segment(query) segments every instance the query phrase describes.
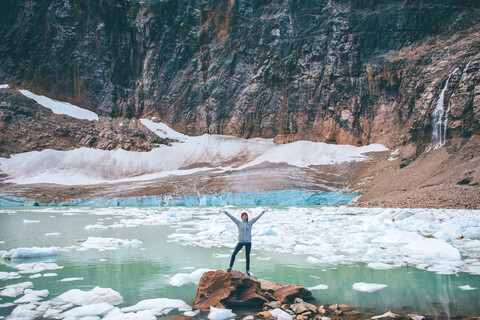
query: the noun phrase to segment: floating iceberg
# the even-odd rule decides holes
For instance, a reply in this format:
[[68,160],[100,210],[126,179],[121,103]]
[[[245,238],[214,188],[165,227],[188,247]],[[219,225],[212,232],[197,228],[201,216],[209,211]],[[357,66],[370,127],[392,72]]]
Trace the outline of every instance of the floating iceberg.
[[309,290],[327,290],[328,288],[328,286],[323,284],[321,284],[316,286],[310,287],[306,288]]
[[169,281],[169,282],[172,286],[176,286],[179,287],[184,285],[188,283],[193,283],[198,284],[200,280],[200,279],[205,272],[212,271],[211,269],[199,269],[189,274],[185,273],[179,273],[173,276]]
[[276,320],[292,320],[292,316],[283,310],[277,308],[271,311],[270,310],[270,314],[274,317],[278,319]]
[[60,302],[69,303],[76,305],[85,305],[101,303],[106,303],[114,305],[122,304],[123,300],[122,296],[117,292],[109,288],[102,288],[97,286],[90,291],[84,291],[77,289],[73,289],[66,292],[60,295],[52,301],[56,302]]
[[5,286],[3,290],[0,292],[0,296],[13,297],[15,297],[21,294],[23,294],[24,290],[33,287],[33,283],[31,282],[25,282],[21,283]]
[[402,247],[401,251],[405,254],[421,260],[451,260],[456,261],[461,260],[461,255],[458,249],[455,248],[446,242],[442,240],[436,239],[423,239],[411,243],[403,247]]
[[146,310],[150,310],[155,316],[159,316],[167,313],[173,309],[177,309],[182,312],[185,311],[191,311],[192,307],[187,304],[182,300],[176,299],[160,298],[155,299],[151,299],[143,300],[134,305],[134,306],[122,308],[122,312],[134,312]]
[[63,313],[62,316],[66,318],[69,317],[81,318],[86,317],[101,316],[105,315],[115,308],[113,305],[105,303],[98,303],[96,304],[86,305],[77,307],[69,310]]
[[210,307],[210,312],[208,316],[208,319],[213,320],[219,320],[234,319],[236,316],[237,315],[231,311],[233,310],[220,308]]
[[8,272],[0,271],[0,281],[3,280],[7,280],[20,278],[21,277],[18,273],[14,272]]
[[357,283],[353,284],[352,288],[357,291],[370,293],[378,291],[387,287],[387,285],[383,284],[379,284],[367,283],[359,282],[361,283]]
[[57,248],[55,247],[44,248],[34,247],[30,248],[22,247],[21,248],[13,249],[3,254],[0,258],[3,259],[18,259],[35,258],[39,258],[53,256],[57,256]]
[[129,240],[127,239],[110,238],[94,237],[88,237],[86,241],[81,244],[82,249],[86,250],[91,249],[104,250],[108,250],[120,248],[129,248],[127,247],[135,248],[139,247],[142,243],[142,242],[136,239]]

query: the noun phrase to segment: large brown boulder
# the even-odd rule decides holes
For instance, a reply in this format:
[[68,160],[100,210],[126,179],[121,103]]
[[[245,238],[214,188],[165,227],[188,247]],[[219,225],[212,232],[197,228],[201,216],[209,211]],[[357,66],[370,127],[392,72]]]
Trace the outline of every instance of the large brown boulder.
[[272,301],[279,301],[282,303],[292,303],[297,298],[301,298],[307,300],[313,298],[311,292],[303,287],[296,285],[289,285],[285,286],[262,279],[258,279],[248,276],[242,272],[234,270],[230,272],[222,270],[205,272],[200,280],[194,305],[196,309],[207,311],[211,306],[219,308],[229,308],[239,306],[261,307],[265,302]]

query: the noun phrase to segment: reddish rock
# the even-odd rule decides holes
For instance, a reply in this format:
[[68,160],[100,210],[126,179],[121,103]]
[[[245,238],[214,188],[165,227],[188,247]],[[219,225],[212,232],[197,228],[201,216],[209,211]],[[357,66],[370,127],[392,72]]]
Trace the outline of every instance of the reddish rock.
[[282,303],[293,303],[295,300],[295,298],[300,298],[306,300],[314,299],[311,292],[305,288],[299,285],[287,285],[279,288],[275,290],[273,294],[276,300],[280,301]]
[[311,292],[303,287],[296,285],[291,285],[283,286],[279,284],[270,282],[266,280],[249,277],[245,274],[239,271],[233,271],[229,272],[222,270],[217,270],[204,273],[198,285],[197,294],[194,305],[195,309],[206,311],[212,306],[219,308],[230,308],[236,306],[248,306],[261,308],[264,303],[277,300],[282,303],[289,303],[294,301],[296,297],[308,300],[312,298]]

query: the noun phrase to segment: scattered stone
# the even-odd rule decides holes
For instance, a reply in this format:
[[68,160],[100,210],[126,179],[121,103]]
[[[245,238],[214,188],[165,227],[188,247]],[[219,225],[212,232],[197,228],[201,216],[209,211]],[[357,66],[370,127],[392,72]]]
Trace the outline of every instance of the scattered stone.
[[272,302],[268,302],[264,304],[263,309],[264,311],[278,308],[281,308],[281,304],[277,301],[270,301]]
[[318,307],[317,312],[318,314],[323,316],[324,314],[325,316],[326,311],[327,310],[325,310],[323,305],[322,305]]
[[306,300],[310,300],[313,299],[311,292],[307,289],[301,286],[297,285],[286,285],[274,291],[273,295],[276,299],[282,303],[292,303],[295,299],[295,298],[299,297]]
[[271,311],[263,311],[258,313],[257,312],[256,317],[263,318],[267,319],[272,317],[271,313],[269,312]]
[[303,314],[307,312],[309,312],[313,314],[316,314],[318,310],[318,307],[312,304],[304,302],[301,298],[297,298],[296,297],[294,305],[293,303],[290,308],[297,314]]

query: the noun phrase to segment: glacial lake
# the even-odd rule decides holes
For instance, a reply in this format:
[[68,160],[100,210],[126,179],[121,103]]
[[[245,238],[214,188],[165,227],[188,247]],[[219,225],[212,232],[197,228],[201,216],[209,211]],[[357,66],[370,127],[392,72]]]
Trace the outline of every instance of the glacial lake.
[[[336,207],[273,207],[254,225],[251,270],[255,276],[283,284],[298,284],[311,288],[317,304],[345,303],[354,308],[361,307],[376,314],[388,312],[430,314],[448,317],[455,315],[480,316],[480,289],[480,276],[477,268],[480,258],[480,240],[443,234],[455,229],[457,233],[475,234],[480,215],[478,211],[379,209]],[[90,290],[97,286],[116,290],[124,298],[120,308],[133,305],[142,300],[156,298],[180,299],[193,306],[197,286],[190,274],[200,269],[225,269],[236,241],[235,227],[231,221],[218,211],[219,207],[113,207],[109,208],[73,207],[0,208],[0,252],[22,247],[58,247],[56,255],[36,259],[0,260],[0,272],[18,272],[21,278],[0,280],[0,288],[25,281],[32,281],[34,290],[48,289],[49,295],[43,300],[50,300],[71,289]],[[427,238],[441,238],[460,251],[462,261],[445,262],[445,256],[437,260],[420,262],[399,253],[408,242],[381,240],[384,235],[393,239],[400,233],[411,236],[415,230]],[[17,265],[34,262],[50,262],[58,265],[59,269],[30,273],[21,273]],[[15,297],[0,296],[0,316],[8,317],[16,306],[8,305],[22,295]],[[385,288],[372,292],[357,291],[352,288],[355,283],[383,284]],[[253,218],[262,208],[256,207],[227,209],[235,215],[246,209]],[[243,249],[237,256],[234,269],[243,271],[245,264]],[[444,218],[459,214],[458,220]],[[308,222],[311,226],[301,227]]]

